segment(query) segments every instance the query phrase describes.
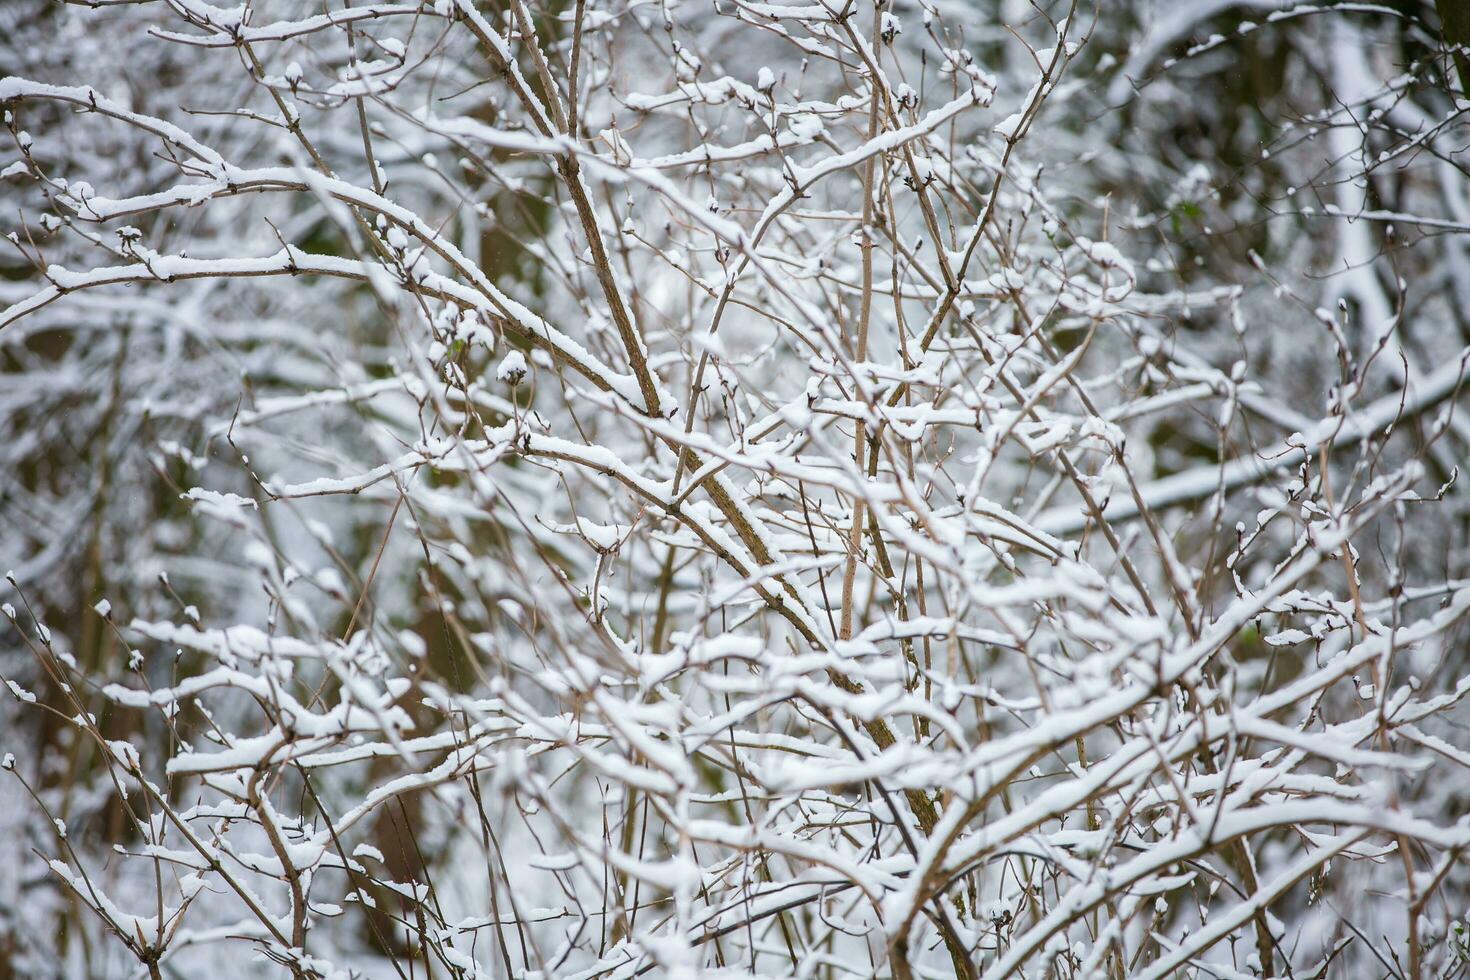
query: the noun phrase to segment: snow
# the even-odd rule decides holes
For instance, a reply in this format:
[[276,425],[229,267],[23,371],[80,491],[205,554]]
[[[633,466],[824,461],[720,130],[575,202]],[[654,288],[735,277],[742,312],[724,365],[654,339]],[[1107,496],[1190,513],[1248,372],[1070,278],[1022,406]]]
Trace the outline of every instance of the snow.
[[496,378],[502,382],[513,386],[517,385],[524,379],[528,372],[528,366],[523,353],[518,350],[511,350],[501,360],[496,370]]
[[[101,975],[205,974],[246,954],[311,977],[409,974],[418,959],[464,977],[851,976],[1045,975],[1367,975],[1412,949],[1424,977],[1453,970],[1470,830],[1457,809],[1470,674],[1466,666],[1466,343],[1454,314],[1470,300],[1462,121],[1433,58],[1396,64],[1380,43],[1396,22],[1371,4],[1203,3],[1053,23],[1017,1],[840,8],[802,1],[565,6],[371,2],[310,9],[183,0],[168,4],[61,5],[50,34],[19,20],[3,102],[11,264],[0,278],[0,490],[7,779],[5,901],[20,962],[40,962],[61,927]],[[1221,65],[1264,42],[1308,85],[1239,102]],[[375,943],[350,902],[387,914],[402,935]],[[112,799],[137,820],[121,829],[88,816]]]

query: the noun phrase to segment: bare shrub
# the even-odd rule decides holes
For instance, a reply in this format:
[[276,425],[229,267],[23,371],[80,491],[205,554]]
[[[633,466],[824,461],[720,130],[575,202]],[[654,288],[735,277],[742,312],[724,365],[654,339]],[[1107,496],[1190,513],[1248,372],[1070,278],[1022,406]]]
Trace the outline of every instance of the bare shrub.
[[0,99],[11,150],[0,166],[11,250],[0,282],[0,552],[12,572],[2,667],[10,688],[0,975],[349,977],[922,976],[1083,978],[1457,976],[1465,972],[1466,737],[1466,514],[1455,480],[1470,443],[1461,390],[1470,349],[1470,202],[1456,37],[1430,6],[1108,3],[500,3],[494,0],[323,4],[94,1],[5,5]]

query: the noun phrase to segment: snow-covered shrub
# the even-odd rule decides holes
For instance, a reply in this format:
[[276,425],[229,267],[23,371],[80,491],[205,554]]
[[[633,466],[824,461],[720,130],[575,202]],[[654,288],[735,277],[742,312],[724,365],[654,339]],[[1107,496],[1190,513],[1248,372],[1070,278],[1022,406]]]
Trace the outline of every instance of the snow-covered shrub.
[[9,575],[0,668],[7,683],[0,975],[352,977],[890,976],[895,977],[1456,976],[1465,957],[1470,580],[1458,468],[1470,445],[1462,386],[1470,350],[1470,184],[1453,26],[1425,4],[765,2],[253,2],[230,8],[193,0],[55,4],[0,5],[6,262],[0,269],[0,554]]

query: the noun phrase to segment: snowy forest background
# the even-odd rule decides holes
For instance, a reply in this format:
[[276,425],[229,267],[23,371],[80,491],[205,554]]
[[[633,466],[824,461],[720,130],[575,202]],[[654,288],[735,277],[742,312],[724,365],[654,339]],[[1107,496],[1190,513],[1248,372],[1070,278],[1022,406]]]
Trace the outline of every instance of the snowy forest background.
[[1307,3],[1266,0],[387,0],[250,0],[4,0],[0,9],[0,479],[0,753],[0,977],[586,978],[678,977],[1447,978],[1470,975],[1470,512],[1459,469],[1470,454],[1470,100],[1470,9],[1455,0]]

